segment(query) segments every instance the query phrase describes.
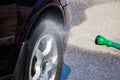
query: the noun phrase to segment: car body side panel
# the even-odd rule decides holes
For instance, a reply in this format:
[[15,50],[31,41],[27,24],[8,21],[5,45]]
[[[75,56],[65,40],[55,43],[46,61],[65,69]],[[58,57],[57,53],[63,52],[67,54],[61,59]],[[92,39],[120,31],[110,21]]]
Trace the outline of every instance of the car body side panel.
[[44,0],[18,0],[17,0],[16,5],[17,3],[17,16],[18,14],[17,22],[18,20],[16,35],[15,44],[18,44],[16,45],[21,46],[22,42],[24,38],[24,36],[28,30],[26,30],[26,28],[29,23],[32,16],[36,14],[32,12],[35,11],[35,7],[38,3],[40,1],[40,2]]
[[10,65],[12,65],[12,61],[11,58],[13,58],[11,54],[12,53],[11,51],[12,47],[10,45],[14,43],[15,37],[16,28],[17,24],[17,16],[16,9],[16,5],[14,1],[10,0],[10,2],[6,0],[1,0],[0,3],[0,77],[10,73],[12,72],[12,69]]
[[16,8],[16,4],[15,3],[11,4],[13,3],[9,4],[6,4],[8,5],[2,4],[0,6],[0,45],[7,45],[13,43],[13,41],[15,37],[14,38],[15,35],[17,23],[17,19]]

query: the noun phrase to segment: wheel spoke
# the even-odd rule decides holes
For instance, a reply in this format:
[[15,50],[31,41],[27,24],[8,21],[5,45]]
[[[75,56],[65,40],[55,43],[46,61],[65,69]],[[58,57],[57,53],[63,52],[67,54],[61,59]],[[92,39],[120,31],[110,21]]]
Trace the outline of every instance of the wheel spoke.
[[59,56],[56,55],[52,57],[52,63],[55,63],[53,64],[57,63],[57,57]]
[[36,48],[36,55],[38,61],[39,59],[38,63],[39,62],[43,59],[43,56],[40,50],[41,49]]
[[36,55],[35,53],[35,55],[37,59],[36,60],[35,67],[35,71],[36,71],[33,77],[33,80],[37,80],[40,76],[41,73],[40,66],[41,63],[40,62],[42,61],[43,55],[41,55],[41,51],[37,48],[35,50]]
[[[46,65],[46,69],[44,75],[44,80],[48,80],[51,79],[51,78],[53,75],[53,73],[56,73],[52,71],[54,70],[55,68],[56,69],[56,65],[52,63],[47,63]],[[52,76],[50,76],[51,74],[52,74]],[[56,70],[55,70],[55,71],[56,71]]]
[[38,66],[36,66],[36,72],[34,76],[33,75],[33,80],[37,80],[39,78],[40,74],[40,67]]
[[51,37],[47,42],[46,45],[47,43],[46,47],[42,53],[44,56],[48,55],[50,52],[52,48],[52,45],[53,41]]

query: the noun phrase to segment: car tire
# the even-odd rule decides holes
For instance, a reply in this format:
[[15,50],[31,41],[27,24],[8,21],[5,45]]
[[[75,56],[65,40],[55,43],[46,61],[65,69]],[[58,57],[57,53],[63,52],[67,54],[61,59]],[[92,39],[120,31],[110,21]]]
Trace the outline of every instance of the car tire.
[[[62,69],[63,59],[63,38],[60,32],[63,31],[63,23],[62,19],[59,18],[59,16],[55,17],[56,13],[48,12],[44,13],[44,14],[40,20],[38,19],[35,26],[36,27],[32,32],[31,36],[28,43],[28,48],[26,60],[25,69],[25,74],[24,79],[27,80],[60,80],[61,73]],[[50,13],[52,14],[49,14]]]

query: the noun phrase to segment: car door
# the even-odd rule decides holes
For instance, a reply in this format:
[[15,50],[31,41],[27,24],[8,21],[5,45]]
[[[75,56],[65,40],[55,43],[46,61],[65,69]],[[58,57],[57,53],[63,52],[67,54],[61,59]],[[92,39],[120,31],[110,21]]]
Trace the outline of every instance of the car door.
[[8,45],[13,43],[15,37],[15,33],[17,24],[17,16],[16,12],[17,14],[16,7],[15,0],[0,0],[0,47],[2,47],[2,45]]

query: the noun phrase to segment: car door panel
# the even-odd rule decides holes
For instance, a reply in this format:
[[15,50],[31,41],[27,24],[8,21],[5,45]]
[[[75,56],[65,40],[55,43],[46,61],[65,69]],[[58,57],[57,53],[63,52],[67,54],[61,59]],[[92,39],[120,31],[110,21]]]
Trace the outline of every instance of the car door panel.
[[16,29],[17,23],[17,19],[16,8],[16,4],[10,4],[6,5],[0,5],[0,45],[7,45],[13,43],[14,37],[9,37],[11,36],[15,36]]

